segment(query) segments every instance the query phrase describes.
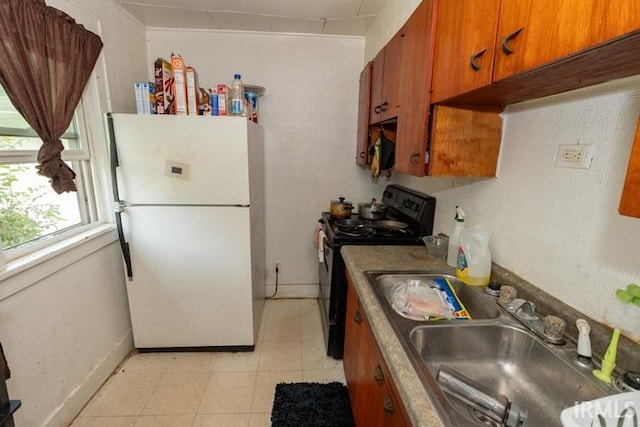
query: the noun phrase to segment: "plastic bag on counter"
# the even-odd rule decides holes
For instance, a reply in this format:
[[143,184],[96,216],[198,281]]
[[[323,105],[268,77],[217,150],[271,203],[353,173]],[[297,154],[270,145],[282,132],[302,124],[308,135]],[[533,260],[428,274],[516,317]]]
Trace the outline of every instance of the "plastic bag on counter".
[[471,319],[470,315],[458,297],[453,287],[446,278],[422,280],[411,279],[394,284],[390,291],[390,295],[393,308],[401,315],[407,318],[415,320]]

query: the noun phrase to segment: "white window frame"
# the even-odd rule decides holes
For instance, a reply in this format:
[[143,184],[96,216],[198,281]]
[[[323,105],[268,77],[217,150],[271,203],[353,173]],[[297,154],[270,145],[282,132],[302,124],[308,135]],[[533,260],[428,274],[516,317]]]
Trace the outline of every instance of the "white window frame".
[[[85,231],[99,221],[96,202],[96,194],[93,177],[93,165],[91,139],[88,130],[90,128],[84,106],[85,102],[81,101],[77,108],[74,116],[77,126],[77,138],[80,142],[80,149],[67,149],[62,152],[62,159],[71,164],[77,175],[75,181],[80,199],[78,205],[80,212],[81,224],[76,225],[44,235],[13,248],[0,250],[6,262],[22,257],[77,234]],[[0,151],[0,163],[5,164],[37,163],[37,150],[16,150],[14,151]],[[0,129],[3,135],[38,137],[34,130],[19,133],[15,132],[7,132],[8,128]]]

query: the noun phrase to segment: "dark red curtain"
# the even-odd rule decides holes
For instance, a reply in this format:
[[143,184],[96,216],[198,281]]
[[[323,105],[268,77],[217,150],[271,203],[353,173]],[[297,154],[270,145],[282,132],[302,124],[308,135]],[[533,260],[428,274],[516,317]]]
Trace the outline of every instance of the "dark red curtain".
[[60,159],[63,148],[60,138],[69,126],[76,108],[102,48],[100,37],[85,29],[66,14],[45,4],[44,0],[0,0],[0,82],[15,107],[44,142],[38,152],[39,174],[49,177],[53,189],[58,193],[76,191],[74,171]]

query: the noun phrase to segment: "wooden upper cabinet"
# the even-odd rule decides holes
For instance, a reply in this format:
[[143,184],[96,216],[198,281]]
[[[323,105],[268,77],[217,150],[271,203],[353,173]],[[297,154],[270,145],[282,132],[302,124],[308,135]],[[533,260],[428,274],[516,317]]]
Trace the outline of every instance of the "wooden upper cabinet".
[[[520,73],[636,30],[640,27],[640,2],[633,0],[502,0],[498,28],[493,81],[498,81],[507,77]],[[508,54],[508,49],[514,53]]]
[[359,87],[359,98],[357,130],[357,140],[356,163],[361,166],[366,166],[368,162],[369,130],[370,103],[371,99],[371,91],[372,61],[365,66],[360,76]]
[[492,76],[494,51],[500,4],[500,0],[460,0],[456,1],[443,1],[439,3],[437,15],[437,30],[435,40],[435,56],[434,61],[436,68],[434,72],[432,102],[436,103],[445,99],[491,84]]
[[404,31],[402,28],[374,58],[372,66],[371,89],[370,123],[376,123],[397,117],[400,105],[399,96],[400,75],[403,57],[402,55]]
[[493,177],[496,173],[501,141],[502,122],[499,113],[469,110],[442,106],[435,106],[433,112],[428,169],[429,176],[462,176]]
[[395,171],[418,176],[425,176],[425,154],[429,131],[428,125],[433,58],[433,47],[435,35],[435,26],[433,25],[434,5],[432,0],[423,0],[408,20],[402,32],[403,36],[403,64],[399,78],[399,94],[401,107],[398,112],[395,161]]
[[620,215],[636,217],[640,218],[640,117],[637,126],[635,138],[632,149],[621,199],[619,210]]

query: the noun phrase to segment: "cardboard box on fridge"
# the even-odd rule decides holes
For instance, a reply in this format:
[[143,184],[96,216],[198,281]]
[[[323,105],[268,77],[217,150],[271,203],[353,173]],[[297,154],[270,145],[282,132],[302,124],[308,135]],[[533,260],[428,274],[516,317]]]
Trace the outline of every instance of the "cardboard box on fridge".
[[156,114],[155,95],[155,83],[151,82],[134,82],[134,88],[136,103],[136,108],[137,114]]
[[218,115],[223,116],[230,115],[230,88],[225,84],[217,84],[218,106]]
[[154,74],[156,94],[156,110],[157,114],[174,114],[175,102],[174,103],[175,96],[173,90],[173,76],[170,63],[163,58],[159,57],[154,63]]
[[188,65],[186,68],[187,102],[187,107],[188,115],[198,115],[199,113],[200,95],[198,81],[198,75],[194,67]]
[[171,61],[171,66],[174,80],[173,85],[175,100],[175,114],[180,115],[188,115],[187,98],[186,66],[183,59],[181,56],[172,54]]

